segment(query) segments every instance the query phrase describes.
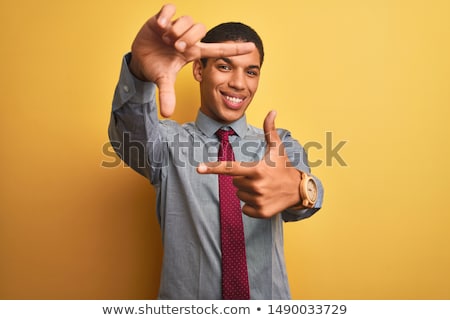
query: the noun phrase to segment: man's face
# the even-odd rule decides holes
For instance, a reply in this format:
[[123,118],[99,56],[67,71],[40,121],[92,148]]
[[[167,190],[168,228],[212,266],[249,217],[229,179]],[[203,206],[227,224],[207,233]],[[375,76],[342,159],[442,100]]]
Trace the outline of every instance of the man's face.
[[242,117],[253,98],[258,86],[260,74],[260,55],[256,48],[250,53],[244,55],[220,58],[209,58],[204,67],[199,60],[194,63],[194,76],[200,84],[201,104],[200,110],[209,117],[219,122],[227,124],[235,121]]

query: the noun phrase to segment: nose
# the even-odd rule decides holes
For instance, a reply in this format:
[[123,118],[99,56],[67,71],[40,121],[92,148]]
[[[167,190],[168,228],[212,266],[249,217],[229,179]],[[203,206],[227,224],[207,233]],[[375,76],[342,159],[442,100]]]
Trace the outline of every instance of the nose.
[[245,89],[245,86],[246,84],[244,72],[235,70],[237,71],[233,72],[230,78],[228,83],[229,87],[239,91]]

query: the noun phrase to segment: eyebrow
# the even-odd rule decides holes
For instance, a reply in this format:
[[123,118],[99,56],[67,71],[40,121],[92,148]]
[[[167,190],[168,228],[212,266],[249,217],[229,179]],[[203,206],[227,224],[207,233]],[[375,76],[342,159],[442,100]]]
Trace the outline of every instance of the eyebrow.
[[[228,64],[232,65],[233,64],[233,60],[229,58],[225,57],[221,57],[214,60],[217,61],[222,60]],[[256,69],[260,70],[262,68],[258,65],[251,65],[246,68],[252,69]]]

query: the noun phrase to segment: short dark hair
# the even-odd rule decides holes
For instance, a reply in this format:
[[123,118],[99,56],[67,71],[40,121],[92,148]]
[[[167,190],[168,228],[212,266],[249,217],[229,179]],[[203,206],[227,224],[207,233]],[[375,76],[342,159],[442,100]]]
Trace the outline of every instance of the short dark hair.
[[[206,43],[218,43],[230,41],[253,42],[258,50],[260,57],[260,62],[261,67],[264,59],[264,50],[262,41],[260,37],[255,30],[250,27],[249,26],[239,22],[226,22],[218,25],[209,30],[201,41],[201,42]],[[201,59],[203,66],[205,66],[208,58],[203,58]]]

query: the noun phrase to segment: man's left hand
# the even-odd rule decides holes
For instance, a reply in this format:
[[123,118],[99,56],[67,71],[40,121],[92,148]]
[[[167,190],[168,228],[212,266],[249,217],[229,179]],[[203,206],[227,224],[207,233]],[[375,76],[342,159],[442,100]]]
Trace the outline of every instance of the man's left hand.
[[201,174],[224,174],[234,176],[233,183],[238,188],[237,195],[245,204],[242,210],[246,215],[257,218],[269,218],[290,207],[294,206],[300,202],[299,186],[300,182],[300,175],[298,170],[293,166],[288,158],[283,144],[276,130],[275,123],[276,112],[271,110],[264,120],[264,132],[267,145],[265,154],[262,160],[255,162],[226,161],[200,164],[196,171]]

